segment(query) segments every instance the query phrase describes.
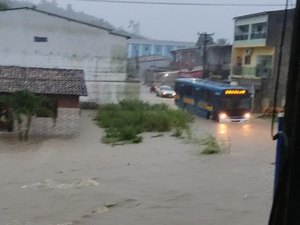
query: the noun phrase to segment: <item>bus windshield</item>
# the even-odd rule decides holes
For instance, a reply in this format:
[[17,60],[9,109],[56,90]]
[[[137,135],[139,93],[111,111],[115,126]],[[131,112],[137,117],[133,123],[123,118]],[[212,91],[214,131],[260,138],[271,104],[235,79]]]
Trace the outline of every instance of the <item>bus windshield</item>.
[[238,110],[236,109],[243,110],[247,110],[251,108],[251,101],[249,97],[241,96],[228,96],[222,99],[221,98],[221,103],[222,109],[231,111],[234,110]]

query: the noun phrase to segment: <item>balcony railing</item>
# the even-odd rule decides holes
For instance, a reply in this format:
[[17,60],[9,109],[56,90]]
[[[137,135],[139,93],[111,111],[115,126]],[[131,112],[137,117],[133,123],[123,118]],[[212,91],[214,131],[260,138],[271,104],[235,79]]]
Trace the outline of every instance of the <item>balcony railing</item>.
[[239,33],[235,34],[235,41],[244,40],[248,40],[248,33]]
[[266,32],[252,32],[251,35],[251,39],[265,39],[266,37]]
[[267,78],[272,76],[272,68],[264,66],[258,65],[256,67],[252,67],[234,66],[232,68],[232,73],[233,75],[244,76],[250,76],[263,78]]

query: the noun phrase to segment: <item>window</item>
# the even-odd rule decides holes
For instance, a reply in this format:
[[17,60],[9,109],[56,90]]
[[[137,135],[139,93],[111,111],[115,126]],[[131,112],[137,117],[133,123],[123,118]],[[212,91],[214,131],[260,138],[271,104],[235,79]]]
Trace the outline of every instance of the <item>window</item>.
[[198,95],[197,96],[200,101],[211,103],[213,100],[213,96],[214,96],[212,92],[210,90],[202,89],[201,89],[198,91]]
[[162,46],[160,45],[155,45],[155,50],[154,54],[157,55],[162,55]]
[[235,39],[236,41],[241,40],[246,40],[248,39],[249,31],[249,25],[239,25],[241,26],[236,26],[235,29]]
[[139,51],[140,45],[138,44],[132,44],[132,57],[140,56],[139,55]]
[[192,86],[185,86],[184,89],[184,94],[188,96],[191,96],[192,94]]
[[176,56],[176,62],[180,62],[182,58],[182,57],[181,53],[177,53]]
[[164,56],[171,57],[171,51],[172,51],[176,48],[173,46],[168,45],[167,47],[166,45],[166,55]]
[[143,49],[142,47],[143,51],[143,55],[142,53],[143,56],[151,55],[151,46],[147,44],[143,45]]
[[34,42],[48,42],[48,38],[46,37],[44,37],[34,36]]
[[262,39],[266,38],[267,24],[268,23],[255,23],[257,24],[252,24],[251,29],[251,39]]
[[246,55],[245,58],[245,63],[243,64],[247,65],[250,65],[251,63],[251,55]]
[[272,72],[272,56],[270,55],[259,55],[261,56],[257,56],[256,63],[256,76],[259,77],[270,77]]

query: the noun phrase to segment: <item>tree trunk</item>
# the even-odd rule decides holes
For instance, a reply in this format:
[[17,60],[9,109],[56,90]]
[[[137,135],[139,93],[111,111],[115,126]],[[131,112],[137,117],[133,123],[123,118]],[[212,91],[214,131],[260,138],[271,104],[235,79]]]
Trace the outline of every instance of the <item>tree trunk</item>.
[[27,141],[28,139],[29,132],[31,124],[32,119],[32,115],[28,115],[27,117],[26,128],[24,136],[24,140]]
[[23,138],[22,125],[22,121],[19,115],[18,114],[17,120],[17,124],[18,134],[19,140],[21,140],[22,142]]

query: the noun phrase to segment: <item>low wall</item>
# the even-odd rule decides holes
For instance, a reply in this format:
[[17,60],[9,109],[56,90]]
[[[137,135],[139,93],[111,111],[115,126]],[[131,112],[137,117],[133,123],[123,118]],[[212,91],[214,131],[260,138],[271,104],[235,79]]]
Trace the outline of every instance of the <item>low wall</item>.
[[82,102],[93,102],[98,104],[117,103],[122,100],[125,99],[138,99],[140,94],[140,83],[124,82],[107,82],[103,81],[101,82],[86,82],[87,87],[88,91],[88,96],[86,97],[81,97],[80,100]]
[[34,135],[49,136],[75,136],[79,135],[79,129],[80,109],[78,108],[58,108],[58,112],[57,117],[56,119],[50,118],[43,118],[39,117],[37,118],[33,118],[30,130],[30,134]]

